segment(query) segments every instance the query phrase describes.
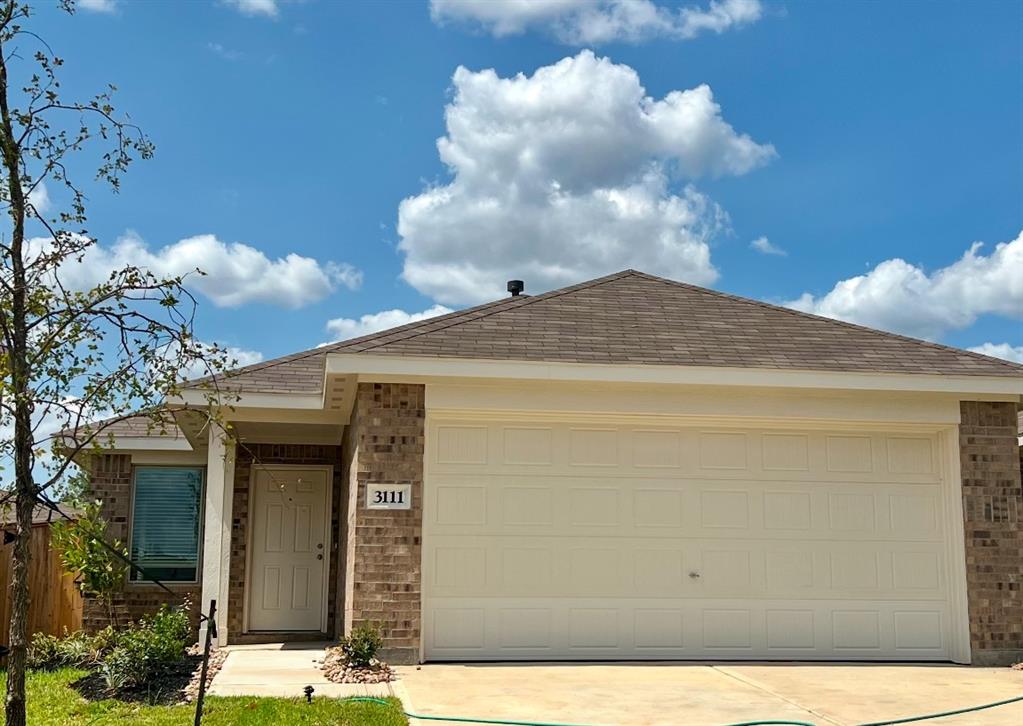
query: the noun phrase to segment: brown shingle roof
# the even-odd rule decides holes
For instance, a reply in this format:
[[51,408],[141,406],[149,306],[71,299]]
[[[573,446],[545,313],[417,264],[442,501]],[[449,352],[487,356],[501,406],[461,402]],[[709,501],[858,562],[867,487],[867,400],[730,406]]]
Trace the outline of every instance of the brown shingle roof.
[[[69,505],[59,503],[55,505],[58,511],[43,505],[36,505],[33,510],[33,526],[45,525],[50,523],[71,520],[76,520],[82,515],[79,510]],[[7,527],[14,524],[16,520],[16,514],[12,508],[0,511],[0,527]]]
[[816,371],[1014,377],[1023,376],[1023,366],[987,356],[812,315],[630,270],[536,296],[509,297],[495,302],[239,369],[230,376],[231,385],[249,392],[320,393],[327,353],[368,353],[381,355],[610,364],[629,364],[811,370]]
[[102,446],[107,446],[107,437],[112,436],[120,439],[127,438],[159,438],[163,439],[176,438],[184,439],[185,435],[175,421],[170,415],[162,416],[157,420],[150,416],[139,414],[123,418],[115,417],[82,424],[80,429],[70,428],[63,429],[56,434],[71,439],[76,439],[76,431],[81,431],[84,439],[87,428],[92,432],[99,431],[95,439],[96,443]]

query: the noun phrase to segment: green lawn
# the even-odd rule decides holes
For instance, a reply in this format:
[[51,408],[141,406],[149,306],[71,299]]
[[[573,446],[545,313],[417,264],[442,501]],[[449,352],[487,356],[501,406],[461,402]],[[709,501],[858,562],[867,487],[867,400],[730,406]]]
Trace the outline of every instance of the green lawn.
[[[194,718],[194,706],[148,706],[109,700],[88,702],[68,685],[84,675],[83,671],[65,669],[49,673],[39,672],[29,674],[27,687],[28,723],[34,726],[105,726],[130,723],[142,726],[191,726]],[[225,726],[237,724],[252,726],[267,724],[353,726],[407,726],[408,721],[397,709],[370,703],[346,703],[324,698],[315,698],[312,705],[296,699],[233,697],[229,698],[207,697],[203,723],[212,726]],[[6,674],[0,674],[0,689],[6,690]]]

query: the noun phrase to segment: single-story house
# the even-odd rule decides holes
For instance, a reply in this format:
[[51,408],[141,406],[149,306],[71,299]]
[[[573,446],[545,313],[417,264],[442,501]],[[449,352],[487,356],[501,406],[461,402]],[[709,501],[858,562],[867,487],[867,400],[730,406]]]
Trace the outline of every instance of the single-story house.
[[[227,412],[234,438],[181,412],[178,429],[159,436],[129,422],[118,427],[115,450],[92,462],[92,490],[104,501],[111,528],[150,571],[204,606],[217,599],[220,644],[335,637],[367,622],[380,626],[392,662],[646,659],[887,660],[997,663],[1023,659],[1023,505],[1017,427],[1023,384],[1023,366],[627,270],[545,294],[511,296],[477,307],[238,369],[223,382],[240,397]],[[121,604],[136,614],[167,600],[166,593],[141,580],[126,585]],[[203,406],[205,401],[195,384],[169,406]]]

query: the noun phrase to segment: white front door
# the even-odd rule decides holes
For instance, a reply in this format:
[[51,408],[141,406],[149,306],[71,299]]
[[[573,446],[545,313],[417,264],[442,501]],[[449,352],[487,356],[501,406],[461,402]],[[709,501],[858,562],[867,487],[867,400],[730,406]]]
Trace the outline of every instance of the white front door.
[[255,473],[251,514],[251,557],[249,609],[249,631],[321,631],[328,546],[327,538],[328,504],[328,474],[326,470],[287,468],[258,468]]

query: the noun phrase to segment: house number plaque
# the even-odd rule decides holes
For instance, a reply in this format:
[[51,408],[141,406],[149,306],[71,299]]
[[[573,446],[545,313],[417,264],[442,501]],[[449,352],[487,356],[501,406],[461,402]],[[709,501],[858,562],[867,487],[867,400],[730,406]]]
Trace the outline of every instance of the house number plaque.
[[367,509],[410,510],[412,496],[410,484],[387,485],[379,484],[368,484],[366,489]]

